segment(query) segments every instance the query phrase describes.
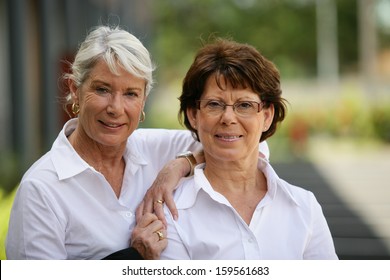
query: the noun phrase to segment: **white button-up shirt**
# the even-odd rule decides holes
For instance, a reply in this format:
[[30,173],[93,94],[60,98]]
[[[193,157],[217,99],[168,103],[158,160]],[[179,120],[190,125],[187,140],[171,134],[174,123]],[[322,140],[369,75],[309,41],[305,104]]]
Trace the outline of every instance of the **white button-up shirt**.
[[168,246],[161,256],[162,259],[280,259],[284,260],[299,259],[337,259],[333,242],[328,226],[319,204],[311,192],[292,185],[280,179],[266,160],[259,159],[258,168],[263,172],[267,179],[268,190],[264,198],[259,203],[248,226],[224,196],[214,190],[203,173],[204,164],[198,165],[195,170],[195,176],[182,179],[174,195],[179,214],[179,221],[174,221],[165,206],[168,224]]
[[124,155],[126,165],[120,197],[117,198],[111,187],[103,175],[90,166],[78,155],[69,142],[67,138],[75,128],[78,120],[74,119],[66,123],[53,145],[51,150],[42,157],[27,171],[22,180],[16,196],[11,214],[8,234],[6,244],[7,259],[100,259],[118,250],[128,247],[131,233],[135,225],[135,212],[146,191],[151,185],[160,169],[178,153],[200,147],[200,143],[195,141],[188,130],[140,129],[136,130],[129,138]]

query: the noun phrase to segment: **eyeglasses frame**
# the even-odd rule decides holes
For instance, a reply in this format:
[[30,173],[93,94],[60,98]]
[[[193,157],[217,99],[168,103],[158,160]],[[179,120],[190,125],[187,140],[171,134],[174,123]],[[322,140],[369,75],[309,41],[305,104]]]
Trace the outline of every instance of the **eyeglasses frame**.
[[225,112],[227,106],[231,106],[234,112],[238,115],[240,116],[241,114],[239,113],[237,114],[235,105],[238,103],[247,102],[254,104],[252,103],[254,103],[258,105],[257,113],[261,112],[261,111],[263,108],[263,103],[262,101],[260,102],[248,100],[244,100],[236,101],[235,103],[231,104],[227,104],[224,102],[220,100],[214,99],[200,99],[195,101],[197,106],[196,106],[198,110],[201,110],[200,105],[201,102],[204,101],[209,101],[207,102],[214,101],[220,103],[221,103],[225,106],[223,106],[223,110],[221,113],[222,115],[222,112]]

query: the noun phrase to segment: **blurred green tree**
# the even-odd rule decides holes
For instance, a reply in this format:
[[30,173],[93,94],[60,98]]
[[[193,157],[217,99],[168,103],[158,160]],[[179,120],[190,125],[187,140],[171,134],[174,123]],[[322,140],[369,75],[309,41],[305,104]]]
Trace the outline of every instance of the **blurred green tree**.
[[[261,1],[247,0],[190,0],[186,1],[168,0],[154,3],[153,10],[155,24],[154,29],[154,42],[152,51],[160,67],[164,72],[157,72],[164,80],[177,77],[183,77],[185,71],[192,60],[194,52],[200,47],[200,38],[207,40],[211,34],[226,37],[230,37],[241,42],[247,42],[254,45],[265,55],[273,60],[278,66],[285,78],[316,77],[316,0],[265,0]],[[356,1],[344,0],[337,0],[339,39],[339,48],[341,68],[346,69],[356,68],[357,54],[357,38]]]

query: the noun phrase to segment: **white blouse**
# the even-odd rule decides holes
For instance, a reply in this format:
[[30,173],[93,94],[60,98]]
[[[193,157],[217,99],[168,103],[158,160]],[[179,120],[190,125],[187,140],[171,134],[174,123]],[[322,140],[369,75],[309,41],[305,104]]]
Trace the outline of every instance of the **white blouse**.
[[90,166],[78,155],[69,142],[67,138],[75,128],[77,124],[77,118],[67,122],[52,146],[51,150],[34,163],[23,177],[16,195],[10,218],[9,229],[6,244],[7,259],[100,259],[118,250],[128,247],[131,233],[135,225],[135,212],[146,191],[151,185],[159,171],[165,163],[174,158],[180,152],[188,150],[194,150],[200,146],[187,130],[138,129],[129,138],[124,155],[126,166],[120,197],[117,198],[111,187],[103,175]]
[[279,178],[271,166],[266,160],[259,158],[258,169],[262,171],[267,178],[268,190],[265,196],[259,203],[248,226],[224,196],[214,190],[203,173],[204,164],[198,165],[195,170],[195,175],[191,177],[182,179],[174,195],[179,214],[179,221],[174,221],[165,206],[168,224],[168,247],[162,252],[161,259],[266,259],[270,260],[317,259],[337,259],[331,234],[321,208],[313,193],[288,183]]

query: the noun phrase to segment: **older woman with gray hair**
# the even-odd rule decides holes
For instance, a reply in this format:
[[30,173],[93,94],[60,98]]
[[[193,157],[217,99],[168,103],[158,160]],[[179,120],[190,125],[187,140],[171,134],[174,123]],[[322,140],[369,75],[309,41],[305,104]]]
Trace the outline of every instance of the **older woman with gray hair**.
[[[179,152],[193,150],[198,147],[190,133],[183,130],[145,129],[136,130],[140,121],[145,120],[144,105],[153,84],[152,75],[154,68],[148,51],[136,37],[118,27],[99,26],[90,32],[80,47],[71,68],[71,73],[65,75],[69,88],[68,103],[76,117],[66,123],[49,151],[33,164],[23,177],[16,195],[10,218],[6,249],[7,259],[101,259],[115,252],[126,248],[130,250],[129,258],[157,259],[167,244],[164,222],[152,213],[152,208],[159,208],[162,214],[162,204],[179,179],[191,171],[185,158],[174,159]],[[165,184],[156,183],[151,198],[155,199],[152,203],[148,199],[145,206],[149,211],[138,211],[136,224],[137,206],[142,202],[146,192],[166,162],[165,169],[157,181]]]

